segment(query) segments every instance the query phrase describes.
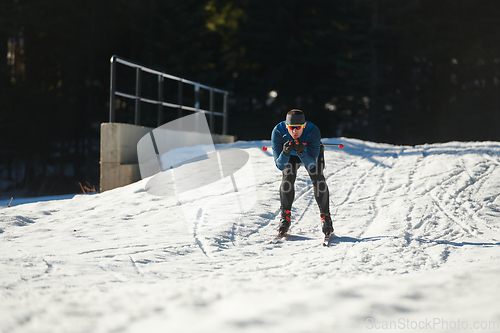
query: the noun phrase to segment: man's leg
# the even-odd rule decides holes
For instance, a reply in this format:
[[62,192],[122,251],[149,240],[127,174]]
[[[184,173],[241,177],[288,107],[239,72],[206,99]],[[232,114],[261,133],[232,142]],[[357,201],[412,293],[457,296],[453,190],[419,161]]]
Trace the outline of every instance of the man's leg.
[[281,216],[279,230],[281,232],[287,232],[290,226],[291,220],[291,210],[295,194],[294,185],[296,178],[298,168],[300,164],[300,159],[295,156],[291,156],[288,164],[282,172],[282,181],[280,187]]
[[320,210],[324,233],[329,233],[333,232],[332,219],[331,221],[329,206],[329,190],[324,176],[323,171],[325,165],[324,158],[324,149],[322,145],[316,166],[308,172],[313,183],[314,188],[314,192],[315,198]]

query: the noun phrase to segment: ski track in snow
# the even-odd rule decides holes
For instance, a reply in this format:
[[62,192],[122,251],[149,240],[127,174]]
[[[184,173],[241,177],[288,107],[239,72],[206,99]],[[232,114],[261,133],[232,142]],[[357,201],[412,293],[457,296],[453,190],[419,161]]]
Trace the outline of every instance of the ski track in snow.
[[[385,323],[399,323],[398,330],[429,331],[429,327],[406,327],[412,323],[433,322],[432,328],[445,332],[500,332],[500,309],[497,298],[500,289],[498,261],[500,257],[500,145],[496,142],[431,144],[414,147],[372,143],[342,138],[323,141],[344,144],[344,150],[327,146],[325,176],[330,190],[330,207],[336,235],[328,248],[323,247],[319,211],[313,195],[313,186],[304,167],[299,169],[292,215],[291,236],[275,245],[269,243],[279,223],[279,192],[281,173],[275,166],[270,153],[259,149],[270,142],[240,142],[216,147],[244,149],[249,155],[254,172],[258,200],[252,210],[229,223],[210,225],[218,219],[201,205],[190,228],[186,222],[182,208],[176,199],[151,196],[144,189],[147,180],[97,195],[77,195],[73,199],[32,203],[0,210],[0,332],[309,332],[370,332]],[[481,329],[472,329],[475,324],[483,325]]]

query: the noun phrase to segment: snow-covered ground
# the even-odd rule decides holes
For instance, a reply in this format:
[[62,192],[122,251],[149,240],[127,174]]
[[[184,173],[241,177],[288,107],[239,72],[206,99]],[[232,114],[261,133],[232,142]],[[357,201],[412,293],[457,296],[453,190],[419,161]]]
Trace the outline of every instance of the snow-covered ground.
[[[193,231],[175,197],[154,197],[144,189],[149,179],[97,195],[78,195],[71,199],[33,203],[0,209],[0,332],[364,332],[379,331],[500,332],[500,142],[438,144],[409,147],[373,143],[350,139],[330,139],[323,142],[343,143],[345,148],[328,147],[325,153],[327,164],[325,172],[330,191],[331,210],[337,237],[328,248],[322,247],[318,208],[313,196],[311,183],[304,168],[300,169],[292,215],[292,236],[277,245],[268,244],[278,224],[280,172],[274,165],[270,152],[260,149],[270,141],[218,145],[217,149],[237,148],[249,153],[257,192],[257,201],[252,209],[241,218]],[[217,210],[197,216],[206,224],[217,219]]]
[[8,206],[12,207],[29,203],[58,200],[67,199],[71,199],[76,195],[74,194],[70,194],[66,195],[44,196],[43,197],[21,198],[13,197],[9,199],[5,199],[1,200],[0,198],[0,209],[3,208],[8,207]]

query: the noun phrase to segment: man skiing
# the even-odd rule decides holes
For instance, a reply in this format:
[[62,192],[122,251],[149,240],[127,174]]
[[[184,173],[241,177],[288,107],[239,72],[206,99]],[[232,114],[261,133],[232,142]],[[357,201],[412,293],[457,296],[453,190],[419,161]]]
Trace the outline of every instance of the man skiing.
[[281,216],[278,232],[283,236],[289,229],[291,222],[291,209],[295,194],[294,185],[296,178],[298,169],[300,165],[304,165],[313,183],[314,189],[314,196],[319,207],[322,224],[323,233],[328,237],[333,232],[333,228],[329,210],[329,192],[323,172],[325,164],[324,157],[324,148],[321,142],[321,135],[317,126],[310,122],[306,122],[304,114],[301,110],[293,109],[287,113],[286,120],[277,124],[273,130],[271,138],[273,152],[275,163],[278,169],[282,170],[282,180],[280,188]]

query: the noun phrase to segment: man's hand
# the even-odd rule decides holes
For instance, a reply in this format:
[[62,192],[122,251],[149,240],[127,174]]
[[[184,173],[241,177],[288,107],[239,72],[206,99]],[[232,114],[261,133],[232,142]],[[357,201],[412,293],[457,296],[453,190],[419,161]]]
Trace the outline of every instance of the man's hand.
[[297,138],[294,143],[294,149],[299,157],[303,156],[305,153],[304,146]]
[[283,150],[282,151],[285,156],[289,157],[291,152],[295,149],[294,148],[293,141],[290,140],[290,141],[285,142],[283,146]]

